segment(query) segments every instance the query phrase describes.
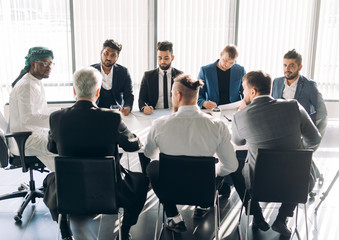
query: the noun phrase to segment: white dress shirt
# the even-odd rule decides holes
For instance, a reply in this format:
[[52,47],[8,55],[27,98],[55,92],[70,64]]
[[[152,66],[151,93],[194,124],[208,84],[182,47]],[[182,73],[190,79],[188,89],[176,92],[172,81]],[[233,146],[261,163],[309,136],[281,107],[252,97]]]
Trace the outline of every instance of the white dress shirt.
[[[164,70],[163,70],[159,68],[159,77],[158,75],[159,83],[159,90],[158,101],[155,107],[157,109],[162,109],[164,108],[163,89],[163,84]],[[172,106],[171,95],[171,91],[172,71],[172,67],[170,67],[170,68],[166,70],[167,79],[167,83],[168,89],[167,87],[168,93],[168,105],[170,109]]]
[[229,131],[225,123],[220,120],[215,119],[211,116],[201,112],[198,106],[187,105],[189,106],[181,106],[177,112],[169,116],[162,117],[153,121],[152,126],[148,135],[145,147],[144,154],[151,159],[158,159],[160,151],[161,153],[172,155],[205,156],[213,156],[216,154],[220,161],[216,165],[216,175],[220,176],[224,176],[236,170],[238,166],[238,162],[236,158]]
[[[37,156],[50,170],[54,170],[54,157],[44,157],[54,155],[47,150],[47,148],[49,125],[49,117],[50,113],[59,109],[55,108],[48,108],[44,89],[42,81],[36,78],[31,73],[26,73],[15,86],[10,94],[9,105],[9,111],[10,115],[9,120],[10,128],[10,132],[25,131],[32,131],[32,135],[27,139],[26,143],[25,154],[30,155]],[[9,147],[14,154],[19,154],[16,145],[13,140],[10,140]]]
[[292,99],[294,98],[297,87],[298,82],[299,78],[297,80],[290,85],[289,86],[286,78],[284,84],[285,85],[282,96],[285,99]]
[[107,90],[111,90],[112,88],[113,71],[113,65],[112,67],[109,74],[106,74],[103,69],[101,64],[101,73],[103,77],[102,82],[102,87]]

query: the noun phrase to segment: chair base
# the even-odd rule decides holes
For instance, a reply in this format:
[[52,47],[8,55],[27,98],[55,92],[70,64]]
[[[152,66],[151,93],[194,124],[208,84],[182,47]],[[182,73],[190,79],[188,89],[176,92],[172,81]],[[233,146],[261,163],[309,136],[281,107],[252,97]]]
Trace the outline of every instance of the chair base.
[[13,198],[24,197],[23,201],[20,207],[17,211],[17,213],[14,217],[15,222],[20,222],[22,217],[22,215],[26,207],[30,202],[34,203],[36,202],[36,198],[43,198],[44,194],[41,188],[39,189],[31,189],[25,184],[21,184],[18,189],[20,189],[19,190],[9,194],[5,194],[0,196],[0,200],[12,199]]

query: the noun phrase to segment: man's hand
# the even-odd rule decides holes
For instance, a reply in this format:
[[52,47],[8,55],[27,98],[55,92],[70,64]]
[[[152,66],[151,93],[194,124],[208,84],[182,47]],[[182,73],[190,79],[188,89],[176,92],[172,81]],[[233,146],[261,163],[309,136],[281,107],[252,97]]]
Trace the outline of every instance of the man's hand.
[[120,111],[124,116],[128,116],[130,112],[130,109],[127,105],[126,107],[122,107]]
[[246,102],[243,100],[242,100],[241,104],[238,108],[238,110],[241,110],[247,106]]
[[152,106],[145,106],[143,109],[144,114],[147,115],[151,115],[152,114],[154,110]]
[[203,103],[203,107],[205,107],[207,109],[212,109],[217,107],[217,104],[215,102],[211,101],[206,101]]

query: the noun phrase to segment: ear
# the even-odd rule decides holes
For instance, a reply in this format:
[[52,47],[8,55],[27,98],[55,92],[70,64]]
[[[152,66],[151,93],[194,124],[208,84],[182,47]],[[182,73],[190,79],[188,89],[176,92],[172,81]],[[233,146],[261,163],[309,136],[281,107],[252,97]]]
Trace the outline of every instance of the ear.
[[222,57],[223,53],[222,51],[220,54],[220,57]]
[[302,69],[303,65],[301,64],[300,63],[298,70],[300,71]]
[[170,61],[173,61],[175,57],[176,56],[172,55],[172,60]]
[[73,92],[76,97],[76,91],[74,87],[73,88]]

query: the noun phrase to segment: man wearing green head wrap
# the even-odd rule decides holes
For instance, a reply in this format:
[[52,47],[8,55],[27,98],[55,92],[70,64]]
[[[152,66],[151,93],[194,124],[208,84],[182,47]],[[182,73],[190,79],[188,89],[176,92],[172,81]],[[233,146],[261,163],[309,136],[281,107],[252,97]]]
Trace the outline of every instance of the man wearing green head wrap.
[[[25,151],[27,155],[37,156],[51,171],[54,171],[54,155],[47,150],[48,135],[49,127],[49,117],[50,113],[59,109],[53,108],[48,108],[43,85],[41,79],[48,78],[54,65],[53,59],[54,59],[52,50],[42,47],[32,47],[25,58],[26,59],[25,66],[16,80],[12,83],[13,89],[10,95],[9,104],[10,115],[9,120],[10,130],[11,132],[22,131],[32,131],[32,135],[27,139]],[[13,142],[9,142],[9,147],[14,154],[18,153],[16,146]]]

